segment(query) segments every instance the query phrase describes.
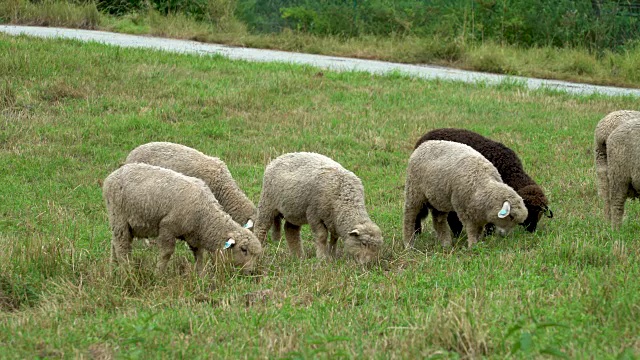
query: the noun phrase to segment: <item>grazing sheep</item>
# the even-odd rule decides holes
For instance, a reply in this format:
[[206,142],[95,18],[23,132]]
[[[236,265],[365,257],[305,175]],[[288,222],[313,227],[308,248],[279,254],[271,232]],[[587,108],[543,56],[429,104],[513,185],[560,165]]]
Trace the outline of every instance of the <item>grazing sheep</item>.
[[205,155],[199,151],[183,145],[167,142],[151,142],[135,148],[128,156],[125,163],[144,163],[170,169],[186,175],[202,179],[211,190],[222,207],[236,222],[250,229],[253,227],[257,211],[255,206],[240,189],[234,180],[225,163],[218,158]]
[[594,143],[595,151],[595,161],[599,195],[604,199],[605,205],[605,219],[612,220],[610,213],[610,199],[607,168],[608,168],[608,154],[607,145],[610,134],[618,127],[627,121],[640,119],[640,111],[621,110],[610,113],[600,120],[595,129]]
[[610,218],[613,230],[617,230],[620,227],[624,213],[624,205],[627,198],[636,198],[640,197],[640,117],[635,119],[625,121],[613,130],[606,140],[607,169],[608,185],[608,203],[610,207]]
[[[548,201],[542,189],[524,170],[521,162],[515,152],[501,143],[494,141],[474,132],[464,129],[444,128],[430,131],[422,136],[418,141],[414,149],[418,148],[423,142],[430,140],[445,140],[465,144],[477,151],[493,164],[498,171],[504,183],[514,189],[523,200],[528,212],[528,216],[522,224],[527,231],[532,232],[536,230],[539,221],[544,214],[549,218],[553,218],[553,213],[548,206]],[[450,212],[448,218],[448,222],[454,235],[458,237],[462,230],[462,224],[454,212]],[[429,210],[425,208],[416,219],[414,230],[421,233],[421,220],[425,218]],[[491,233],[492,225],[487,226],[487,232]]]
[[409,160],[405,189],[404,228],[404,242],[406,247],[412,246],[415,238],[415,221],[422,209],[426,208],[432,212],[434,228],[441,243],[445,247],[451,246],[451,233],[446,221],[448,212],[456,212],[468,234],[468,246],[472,246],[481,238],[484,226],[488,223],[494,224],[501,230],[505,232],[526,219],[528,212],[521,197],[510,187],[502,182],[500,175],[494,166],[478,152],[469,146],[455,142],[436,140],[425,141],[414,151]]
[[[371,221],[365,208],[363,185],[357,176],[326,156],[314,153],[299,152],[286,154],[275,159],[267,166],[264,174],[263,187],[258,207],[258,216],[255,227],[255,233],[260,242],[265,243],[268,229],[274,226],[273,239],[280,240],[280,220],[284,219],[285,235],[290,251],[299,257],[303,256],[300,238],[300,226],[308,223],[315,238],[317,256],[323,258],[335,255],[337,239],[343,238],[346,253],[352,255],[361,263],[366,263],[376,256],[383,242],[381,231],[377,225]],[[331,238],[327,245],[328,234]]]
[[172,170],[141,163],[125,164],[109,175],[103,183],[103,194],[108,212],[110,226],[112,233],[112,261],[129,260],[133,237],[144,238],[157,237],[156,242],[160,249],[160,256],[157,266],[158,272],[164,272],[168,262],[174,251],[176,238],[187,242],[194,254],[198,273],[202,271],[204,250],[213,251],[230,247],[235,265],[240,267],[248,274],[254,269],[257,257],[263,252],[261,245],[252,232],[236,223],[221,207],[210,190],[201,179],[186,176]]

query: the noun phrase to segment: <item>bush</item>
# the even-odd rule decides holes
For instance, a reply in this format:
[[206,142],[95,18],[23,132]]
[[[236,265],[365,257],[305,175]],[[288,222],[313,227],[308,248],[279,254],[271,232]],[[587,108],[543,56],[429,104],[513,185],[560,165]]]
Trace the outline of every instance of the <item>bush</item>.
[[129,13],[153,9],[164,15],[171,14],[181,14],[201,20],[217,20],[222,17],[232,15],[235,10],[236,0],[97,0],[96,3],[99,10],[114,15],[120,16]]
[[97,8],[102,12],[106,12],[112,15],[123,15],[141,10],[147,8],[148,2],[144,0],[97,0],[96,3]]
[[579,46],[597,50],[618,49],[628,42],[640,38],[640,14],[632,14],[631,3],[638,3],[638,0],[559,0],[552,2],[544,0],[336,0],[314,1],[310,0],[238,0],[238,10],[236,14],[251,30],[262,33],[279,32],[286,28],[316,35],[339,35],[348,37],[362,35],[391,35],[438,36],[452,39],[460,37],[472,41],[492,40],[496,42],[526,46]]
[[494,73],[508,73],[508,68],[507,61],[504,55],[499,51],[497,46],[490,44],[484,45],[474,51],[472,51],[467,54],[467,63],[474,69],[480,71]]
[[95,29],[98,25],[100,21],[100,14],[95,3],[88,3],[80,5],[75,5],[71,3],[50,0],[46,0],[36,4],[30,2],[26,0],[11,0],[4,2],[0,2],[0,18],[13,23],[40,26],[55,26],[72,27],[90,29]]

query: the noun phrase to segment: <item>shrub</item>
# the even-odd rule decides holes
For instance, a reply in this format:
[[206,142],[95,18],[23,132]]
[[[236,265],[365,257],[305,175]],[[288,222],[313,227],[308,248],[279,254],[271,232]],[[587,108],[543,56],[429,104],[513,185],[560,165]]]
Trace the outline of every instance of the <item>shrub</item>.
[[500,51],[498,46],[491,44],[485,44],[474,50],[467,53],[467,63],[474,69],[480,71],[494,73],[508,73],[508,65],[505,56]]
[[633,40],[640,38],[640,16],[632,16],[630,4],[638,0],[615,1],[605,0],[560,0],[552,2],[544,0],[377,0],[326,0],[322,1],[300,0],[272,0],[268,1],[238,0],[238,10],[236,14],[251,30],[259,32],[279,32],[286,28],[318,35],[339,35],[344,36],[375,35],[388,36],[392,35],[439,36],[454,39],[460,37],[473,41],[491,40],[496,42],[527,46],[579,46],[597,50],[616,49]]
[[92,29],[96,28],[100,21],[100,14],[94,2],[79,5],[63,2],[51,0],[46,0],[36,4],[30,2],[26,0],[10,0],[5,2],[0,2],[0,19],[5,19],[13,23],[44,26],[59,26]]

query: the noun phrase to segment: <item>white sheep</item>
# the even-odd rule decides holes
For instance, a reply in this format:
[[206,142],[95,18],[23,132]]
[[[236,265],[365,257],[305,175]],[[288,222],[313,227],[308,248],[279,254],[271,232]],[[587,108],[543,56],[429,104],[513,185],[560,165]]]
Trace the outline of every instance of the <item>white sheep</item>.
[[614,129],[608,137],[606,142],[608,189],[608,200],[607,202],[610,206],[610,218],[613,230],[617,230],[620,227],[624,213],[624,205],[627,198],[636,198],[640,197],[640,115],[637,119],[627,120]]
[[594,136],[595,158],[596,171],[598,186],[598,194],[604,200],[605,206],[605,219],[612,220],[610,213],[610,199],[608,177],[608,154],[607,146],[609,135],[619,126],[627,121],[640,119],[640,111],[624,110],[618,110],[610,113],[600,120],[596,127]]
[[478,152],[469,146],[460,143],[440,140],[429,140],[420,145],[411,155],[408,166],[405,188],[404,229],[404,242],[406,247],[412,247],[415,239],[415,222],[420,210],[425,206],[432,212],[433,226],[443,247],[451,247],[451,231],[447,223],[448,212],[456,212],[468,234],[468,246],[472,247],[482,236],[484,226],[489,223],[495,224],[501,232],[506,233],[514,226],[521,223],[527,218],[528,212],[521,197],[510,187],[503,182],[496,168]]
[[206,155],[199,151],[183,145],[167,142],[152,142],[139,146],[130,152],[124,163],[144,163],[170,169],[186,175],[202,179],[211,190],[222,207],[236,222],[250,229],[253,227],[257,211],[255,206],[238,186],[224,162],[218,158]]
[[[262,192],[258,207],[258,216],[255,227],[255,234],[262,243],[266,242],[267,231],[274,226],[273,237],[276,242],[280,237],[280,219],[285,218],[285,235],[290,251],[299,257],[303,256],[300,238],[300,226],[308,223],[315,238],[316,253],[319,258],[325,258],[335,255],[337,239],[343,238],[345,253],[352,255],[361,263],[365,263],[377,256],[383,242],[382,234],[379,228],[369,217],[365,208],[364,189],[361,181],[355,174],[343,168],[340,164],[325,156],[314,153],[299,152],[286,154],[274,159],[265,169]],[[327,245],[327,241],[329,234],[331,238]]]
[[221,207],[210,190],[202,180],[184,175],[169,169],[141,163],[125,164],[109,175],[103,183],[103,196],[105,200],[112,234],[111,256],[113,261],[129,260],[133,237],[144,238],[157,237],[156,242],[160,249],[160,255],[157,266],[158,272],[163,273],[175,249],[176,239],[185,240],[195,255],[197,273],[202,273],[204,250],[211,252],[221,249],[231,248],[235,265],[241,267],[246,274],[252,272],[258,257],[262,251],[261,245],[252,232],[236,223]]

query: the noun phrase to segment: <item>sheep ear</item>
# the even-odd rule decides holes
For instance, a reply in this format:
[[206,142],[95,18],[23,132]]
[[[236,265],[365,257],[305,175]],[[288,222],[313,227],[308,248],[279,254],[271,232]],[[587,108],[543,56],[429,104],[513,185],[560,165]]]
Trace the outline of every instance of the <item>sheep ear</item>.
[[548,218],[553,218],[553,213],[551,209],[545,206],[544,209],[544,215]]
[[507,201],[505,201],[501,209],[498,214],[499,219],[500,218],[504,218],[507,217],[510,213],[510,203]]
[[253,220],[249,219],[245,225],[243,227],[247,229],[249,229],[253,228],[254,223]]
[[352,230],[350,233],[349,231],[349,235],[355,236],[359,236],[360,234],[359,230],[357,229]]
[[228,249],[234,246],[235,244],[235,240],[233,238],[229,238],[225,243],[224,247],[222,248],[227,249]]

